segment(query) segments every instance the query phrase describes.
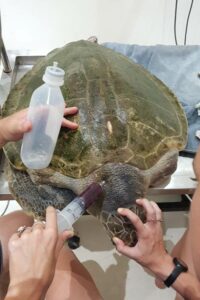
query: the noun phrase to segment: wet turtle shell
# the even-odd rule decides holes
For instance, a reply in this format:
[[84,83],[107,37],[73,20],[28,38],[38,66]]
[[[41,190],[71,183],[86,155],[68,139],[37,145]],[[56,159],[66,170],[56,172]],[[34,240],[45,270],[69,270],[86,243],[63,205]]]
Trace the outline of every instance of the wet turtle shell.
[[116,235],[124,239],[127,244],[134,244],[136,240],[134,231],[127,220],[119,217],[116,212],[118,207],[129,207],[138,213],[145,221],[145,214],[135,206],[135,199],[144,196],[149,186],[157,183],[172,174],[176,168],[178,151],[185,147],[187,136],[187,124],[184,112],[178,100],[166,86],[142,67],[122,55],[104,47],[87,41],[77,41],[55,50],[37,63],[19,82],[11,92],[3,108],[3,115],[7,116],[23,108],[28,107],[32,93],[36,88],[42,84],[42,76],[46,67],[56,61],[65,71],[65,82],[62,90],[67,106],[78,106],[79,114],[73,118],[80,125],[76,133],[63,128],[60,132],[53,158],[49,167],[45,169],[36,171],[26,169],[20,158],[20,152],[21,142],[9,143],[3,148],[10,163],[9,181],[10,189],[23,208],[37,216],[44,216],[44,211],[47,205],[51,204],[60,209],[63,207],[92,182],[98,182],[105,181],[104,188],[104,195],[88,210],[103,222],[110,236]]

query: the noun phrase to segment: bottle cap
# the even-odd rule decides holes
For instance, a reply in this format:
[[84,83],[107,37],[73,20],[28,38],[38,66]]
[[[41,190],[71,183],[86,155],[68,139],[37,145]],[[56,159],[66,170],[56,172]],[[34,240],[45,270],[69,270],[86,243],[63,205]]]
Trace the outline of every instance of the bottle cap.
[[53,66],[48,66],[45,71],[45,74],[43,76],[43,81],[48,84],[51,85],[58,86],[62,86],[64,82],[64,77],[65,73],[64,70],[58,67],[58,63],[54,61]]

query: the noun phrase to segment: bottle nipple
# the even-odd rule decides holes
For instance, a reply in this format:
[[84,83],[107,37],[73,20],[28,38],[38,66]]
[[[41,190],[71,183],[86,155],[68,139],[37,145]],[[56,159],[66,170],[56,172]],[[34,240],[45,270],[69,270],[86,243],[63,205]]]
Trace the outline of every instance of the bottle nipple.
[[53,67],[57,67],[58,66],[58,62],[53,62]]
[[58,67],[58,62],[53,62],[53,66],[49,66],[46,68],[45,73],[43,77],[43,81],[50,85],[59,86],[63,85],[64,81],[64,77],[65,73],[64,70]]

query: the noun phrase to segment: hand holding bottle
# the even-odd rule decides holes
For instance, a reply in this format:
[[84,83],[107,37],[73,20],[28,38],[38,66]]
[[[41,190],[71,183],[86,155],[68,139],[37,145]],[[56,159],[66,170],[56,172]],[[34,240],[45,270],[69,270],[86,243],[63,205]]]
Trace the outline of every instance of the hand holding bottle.
[[27,120],[27,109],[24,109],[11,115],[0,120],[0,143],[2,148],[7,142],[20,140],[23,136],[24,133],[30,131],[32,127],[32,126],[31,122]]
[[[0,147],[2,147],[8,142],[13,141],[17,141],[21,139],[22,139],[23,135],[25,132],[29,132],[32,128],[32,123],[28,120],[27,119],[27,115],[28,109],[24,109],[22,110],[17,112],[11,115],[0,120]],[[63,117],[62,122],[62,126],[70,129],[74,130],[78,128],[78,124],[70,121]],[[64,109],[64,116],[72,115],[77,113],[79,108],[75,107],[69,107]]]

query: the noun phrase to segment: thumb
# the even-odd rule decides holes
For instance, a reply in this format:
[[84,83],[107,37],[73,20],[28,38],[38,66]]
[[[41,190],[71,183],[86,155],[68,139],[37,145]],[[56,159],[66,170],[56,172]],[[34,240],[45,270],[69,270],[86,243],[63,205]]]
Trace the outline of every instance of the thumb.
[[70,238],[74,236],[74,232],[71,230],[66,230],[61,233],[61,238],[63,241],[64,242]]
[[126,246],[122,240],[116,237],[113,237],[113,242],[115,243],[117,251],[122,254],[130,258],[134,259],[136,253],[135,252],[135,247],[132,247]]
[[113,241],[116,247],[117,251],[118,249],[118,252],[122,253],[120,252],[122,251],[124,246],[124,242],[120,239],[116,237],[113,237]]
[[20,128],[19,129],[21,133],[25,133],[30,131],[32,128],[32,124],[29,120],[25,119],[23,119],[20,124]]
[[59,236],[56,247],[56,256],[57,258],[65,242],[66,241],[74,235],[74,232],[73,231],[69,231],[67,230],[65,231],[60,234],[59,235]]

